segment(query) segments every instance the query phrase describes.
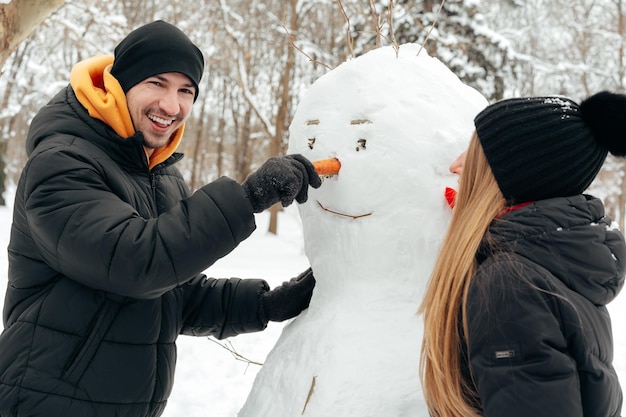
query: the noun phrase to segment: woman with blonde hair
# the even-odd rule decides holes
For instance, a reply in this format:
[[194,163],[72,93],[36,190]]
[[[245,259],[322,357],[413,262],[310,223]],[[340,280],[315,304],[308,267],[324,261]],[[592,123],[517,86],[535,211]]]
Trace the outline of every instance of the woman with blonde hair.
[[622,394],[613,363],[612,331],[606,304],[614,299],[624,284],[626,249],[623,235],[613,227],[599,199],[583,193],[597,175],[608,153],[626,157],[626,96],[602,91],[590,97],[580,104],[561,96],[508,99],[490,105],[475,117],[476,129],[467,151],[452,164],[451,170],[461,175],[453,216],[420,310],[424,314],[425,328],[420,371],[424,390],[431,414],[436,417],[540,417],[544,416],[593,417],[617,417],[621,416]]

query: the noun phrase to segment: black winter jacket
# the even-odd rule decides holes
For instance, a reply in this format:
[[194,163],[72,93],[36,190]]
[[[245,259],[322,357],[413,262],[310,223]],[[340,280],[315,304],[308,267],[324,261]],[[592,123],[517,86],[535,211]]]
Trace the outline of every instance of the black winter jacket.
[[102,416],[160,416],[171,390],[176,359],[175,341],[179,334],[212,335],[221,338],[263,329],[267,324],[257,317],[259,294],[269,288],[263,280],[208,279],[199,273],[232,250],[255,229],[253,211],[240,184],[224,177],[190,194],[179,171],[172,165],[182,157],[177,153],[149,172],[140,136],[123,139],[101,121],[91,118],[70,87],[60,92],[33,120],[27,141],[29,156],[17,189],[9,250],[9,281],[4,307],[4,330],[0,337],[0,417]]
[[613,365],[613,345],[610,319],[605,305],[614,299],[623,286],[626,262],[626,248],[622,234],[612,228],[600,200],[588,196],[543,200],[507,214],[493,222],[479,255],[480,265],[470,287],[467,304],[469,360],[485,417],[555,417],[619,417],[622,405],[622,393]]

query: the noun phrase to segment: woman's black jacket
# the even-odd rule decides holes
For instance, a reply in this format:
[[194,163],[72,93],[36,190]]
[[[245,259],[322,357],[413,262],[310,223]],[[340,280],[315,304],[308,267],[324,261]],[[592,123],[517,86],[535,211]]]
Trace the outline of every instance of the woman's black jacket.
[[605,305],[614,299],[624,284],[626,249],[622,234],[613,228],[600,200],[589,196],[579,195],[574,197],[543,200],[512,212],[493,222],[480,253],[480,265],[470,287],[467,303],[469,362],[485,417],[555,417],[617,417],[621,415],[622,393],[613,365],[613,342],[610,318]]

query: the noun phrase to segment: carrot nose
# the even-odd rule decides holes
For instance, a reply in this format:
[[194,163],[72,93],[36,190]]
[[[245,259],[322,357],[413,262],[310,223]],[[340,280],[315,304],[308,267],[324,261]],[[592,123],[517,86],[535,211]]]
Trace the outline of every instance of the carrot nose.
[[329,158],[331,159],[326,159],[314,161],[312,163],[318,175],[322,176],[326,176],[337,175],[341,167],[340,161],[336,158]]

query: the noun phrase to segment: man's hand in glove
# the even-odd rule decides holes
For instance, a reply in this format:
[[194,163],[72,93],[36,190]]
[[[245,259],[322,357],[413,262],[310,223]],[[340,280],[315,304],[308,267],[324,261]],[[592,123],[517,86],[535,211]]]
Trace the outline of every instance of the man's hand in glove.
[[322,182],[311,162],[300,154],[294,154],[281,157],[273,157],[269,159],[256,171],[249,175],[242,185],[248,198],[251,202],[255,213],[261,212],[279,202],[285,207],[291,204],[294,199],[299,203],[307,202],[308,195],[308,187],[318,188]]
[[311,267],[297,277],[269,291],[262,293],[259,305],[259,316],[263,322],[271,321],[280,322],[294,317],[309,306],[309,304],[315,284],[315,280]]

